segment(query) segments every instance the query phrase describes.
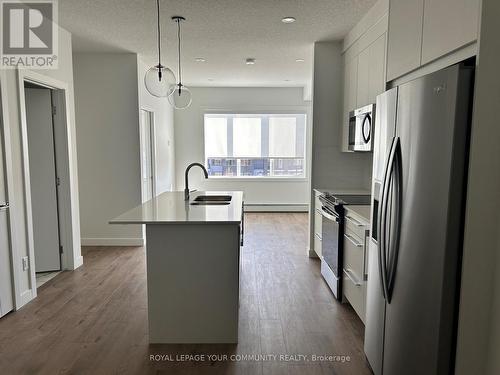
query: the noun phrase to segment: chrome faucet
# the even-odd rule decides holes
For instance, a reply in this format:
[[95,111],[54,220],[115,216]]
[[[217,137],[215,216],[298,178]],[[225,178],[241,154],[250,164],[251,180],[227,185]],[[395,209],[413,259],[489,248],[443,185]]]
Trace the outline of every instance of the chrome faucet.
[[203,171],[206,179],[207,177],[208,179],[208,173],[206,169],[202,164],[196,162],[189,165],[188,165],[185,171],[185,187],[184,191],[185,201],[188,201],[189,199],[190,193],[188,179],[188,175],[189,171],[193,166],[197,166],[201,168]]

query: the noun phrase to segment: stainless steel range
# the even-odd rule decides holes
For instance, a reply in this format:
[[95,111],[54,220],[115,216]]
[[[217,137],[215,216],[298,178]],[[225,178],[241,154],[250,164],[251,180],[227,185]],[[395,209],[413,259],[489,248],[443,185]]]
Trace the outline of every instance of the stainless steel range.
[[343,250],[344,224],[344,205],[367,205],[371,203],[371,195],[353,195],[324,193],[318,197],[322,204],[322,248],[321,273],[336,298],[340,301],[342,300],[342,288]]

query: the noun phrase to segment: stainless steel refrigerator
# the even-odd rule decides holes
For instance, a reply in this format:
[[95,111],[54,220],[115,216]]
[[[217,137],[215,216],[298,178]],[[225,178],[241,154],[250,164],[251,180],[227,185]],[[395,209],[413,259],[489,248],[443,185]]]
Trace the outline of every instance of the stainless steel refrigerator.
[[458,64],[391,89],[377,97],[374,152],[372,225],[369,253],[369,273],[367,287],[367,304],[365,338],[365,354],[375,374],[394,375],[449,374],[453,373],[457,321],[469,139],[473,89],[474,61]]

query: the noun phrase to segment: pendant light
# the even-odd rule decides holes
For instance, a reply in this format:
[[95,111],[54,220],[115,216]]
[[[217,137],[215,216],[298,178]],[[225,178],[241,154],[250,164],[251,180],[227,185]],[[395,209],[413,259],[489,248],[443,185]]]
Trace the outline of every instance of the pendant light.
[[181,75],[181,28],[180,23],[186,19],[181,16],[175,16],[171,18],[177,23],[178,50],[178,70],[179,82],[175,86],[173,90],[170,94],[168,98],[169,102],[177,109],[184,109],[189,107],[192,101],[192,98],[190,90],[182,84]]
[[174,74],[171,69],[161,64],[161,41],[160,18],[160,7],[159,0],[156,0],[157,10],[157,31],[158,53],[158,65],[151,67],[145,74],[144,80],[147,91],[152,95],[158,97],[167,97],[170,93],[175,85],[176,79]]

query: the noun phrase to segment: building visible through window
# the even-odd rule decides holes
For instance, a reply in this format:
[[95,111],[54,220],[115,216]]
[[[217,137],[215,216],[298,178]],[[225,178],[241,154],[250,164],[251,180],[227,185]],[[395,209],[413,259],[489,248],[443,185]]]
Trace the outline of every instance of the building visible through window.
[[204,116],[205,165],[211,177],[305,177],[306,114],[215,114],[209,113]]

